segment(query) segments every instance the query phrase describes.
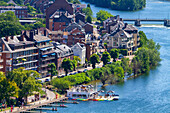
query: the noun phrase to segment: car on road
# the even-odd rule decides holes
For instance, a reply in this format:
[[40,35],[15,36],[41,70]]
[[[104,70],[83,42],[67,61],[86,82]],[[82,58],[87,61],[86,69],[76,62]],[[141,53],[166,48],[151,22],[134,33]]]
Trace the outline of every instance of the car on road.
[[125,58],[124,57],[121,53],[118,58],[119,59]]
[[74,74],[74,75],[78,73],[79,72],[76,72],[72,74]]
[[78,73],[82,73],[82,71],[78,71]]
[[83,71],[84,73],[88,71],[89,70],[85,69]]
[[46,75],[46,77],[50,77],[52,75]]
[[112,62],[108,62],[107,64],[112,64]]
[[49,79],[45,79],[45,82],[49,82],[51,80]]

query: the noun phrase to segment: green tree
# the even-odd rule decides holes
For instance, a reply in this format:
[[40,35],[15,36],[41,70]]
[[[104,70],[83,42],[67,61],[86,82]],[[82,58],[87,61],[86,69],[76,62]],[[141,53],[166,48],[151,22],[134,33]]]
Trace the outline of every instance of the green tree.
[[90,59],[90,63],[92,64],[93,70],[95,67],[96,63],[99,63],[99,56],[97,54],[93,54],[94,55],[91,55]]
[[104,46],[106,50],[107,48],[107,43],[104,43]]
[[53,63],[49,64],[48,65],[48,73],[52,74],[51,75],[50,78],[51,76],[51,81],[53,77],[54,76],[58,73],[56,69],[56,65]]
[[97,20],[100,20],[102,22],[107,19],[111,17],[113,17],[113,15],[110,15],[112,14],[108,12],[103,10],[101,10],[96,14],[97,16]]
[[74,69],[75,72],[76,70],[76,68],[79,62],[81,62],[81,60],[78,56],[74,56],[73,60],[72,61]]
[[129,60],[130,62],[129,58],[122,58],[121,61],[121,66],[124,70],[124,72],[129,74],[130,76],[131,72],[131,69],[130,64]]
[[41,21],[36,21],[38,22],[34,23],[34,29],[35,29],[39,28],[44,27],[43,23],[39,22]]
[[124,71],[122,67],[116,67],[114,71],[114,76],[116,76],[120,79],[123,79],[124,77]]
[[61,79],[59,78],[55,78],[52,82],[54,87],[56,87],[63,92],[63,90],[64,92],[67,88],[68,90],[71,83],[69,81],[62,78]]
[[117,58],[119,57],[119,51],[116,49],[111,49],[110,53],[111,57],[111,59],[112,57],[115,63],[116,59]]
[[89,14],[86,19],[86,20],[88,23],[92,23],[92,18]]
[[103,86],[105,85],[106,81],[110,79],[111,77],[111,73],[109,69],[110,68],[107,68],[103,67],[102,69],[101,67],[100,80],[102,82]]
[[10,72],[8,72],[6,76],[9,81],[14,81],[17,85],[19,89],[19,99],[21,102],[23,97],[26,98],[30,95],[32,95],[33,91],[40,91],[38,90],[42,87],[35,78],[38,77],[39,77],[39,73],[37,71],[29,70],[23,70],[26,68],[20,67],[22,68],[15,69]]
[[71,59],[67,58],[69,59],[64,58],[62,64],[62,68],[64,69],[66,77],[67,75],[69,70],[71,70],[75,67],[73,67],[73,63],[72,63]]
[[10,81],[8,80],[3,72],[0,72],[0,101],[1,103],[3,99],[4,99],[8,101],[10,98],[10,97],[14,97],[18,98],[18,92],[19,88],[18,88],[16,83],[14,81]]
[[111,58],[109,53],[106,51],[104,52],[103,52],[102,56],[101,61],[103,61],[103,64],[106,65],[109,61],[110,63]]
[[0,37],[10,36],[19,35],[21,32],[21,30],[24,30],[24,27],[20,24],[18,19],[16,17],[14,13],[15,12],[9,11],[8,12],[2,13],[0,15]]

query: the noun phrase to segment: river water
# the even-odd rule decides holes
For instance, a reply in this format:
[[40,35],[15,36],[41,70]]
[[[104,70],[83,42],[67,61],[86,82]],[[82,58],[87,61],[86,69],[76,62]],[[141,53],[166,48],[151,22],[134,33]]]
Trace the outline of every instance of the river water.
[[[168,28],[161,26],[143,26],[138,28],[140,30],[144,31],[149,39],[150,38],[151,38],[156,42],[160,43],[161,47],[160,51],[162,60],[157,68],[150,71],[151,72],[147,75],[142,75],[134,79],[132,79],[128,80],[123,83],[120,83],[115,85],[111,85],[107,86],[105,90],[114,90],[118,95],[119,93],[120,100],[117,101],[107,102],[102,101],[98,102],[81,102],[78,104],[68,104],[68,108],[58,108],[58,112],[61,113],[170,113],[170,28]],[[133,12],[112,11],[112,10],[96,7],[93,6],[95,5],[91,5],[91,7],[94,13],[95,13],[102,9],[102,10],[106,10],[110,12],[114,15],[115,15],[119,14],[121,17],[126,18],[138,18],[139,15],[144,18],[163,18],[167,17],[168,13],[170,10],[170,2],[161,1],[153,0],[147,0],[147,7],[141,11]],[[54,113],[54,111],[43,111],[49,113]],[[101,83],[96,86],[100,89]]]

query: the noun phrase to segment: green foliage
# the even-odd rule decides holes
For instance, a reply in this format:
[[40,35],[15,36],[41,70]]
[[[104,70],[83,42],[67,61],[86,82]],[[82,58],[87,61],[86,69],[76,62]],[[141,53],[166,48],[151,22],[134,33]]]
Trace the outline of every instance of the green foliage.
[[93,54],[94,55],[91,55],[90,59],[90,63],[92,64],[93,70],[95,67],[96,63],[99,63],[99,56],[97,54]]
[[114,72],[114,76],[116,76],[120,79],[123,79],[124,77],[124,71],[122,67],[115,67]]
[[84,12],[86,16],[92,16],[93,14],[93,13],[90,7],[86,7],[88,8],[85,8],[82,10],[83,14]]
[[134,74],[135,75],[141,73],[145,73],[149,72],[150,68],[150,67],[158,65],[158,64],[161,60],[160,58],[160,54],[159,50],[161,46],[160,47],[159,43],[157,44],[151,39],[147,39],[146,34],[145,36],[144,32],[140,31],[139,33],[140,37],[141,48],[139,48],[135,55],[135,56],[132,61],[132,66]]
[[104,68],[101,68],[100,79],[103,85],[105,85],[106,81],[110,79],[111,79],[111,72],[109,68],[105,67],[102,67]]
[[92,23],[92,16],[88,15],[86,19],[86,20],[88,23]]
[[81,62],[81,60],[78,56],[74,56],[73,60],[72,61],[73,66],[74,70],[75,72],[76,70],[76,68],[79,62]]
[[121,10],[130,11],[134,11],[144,8],[146,5],[146,0],[83,0],[83,1],[91,3],[96,5],[97,6],[109,8],[116,10]]
[[38,77],[39,77],[39,73],[37,71],[29,70],[24,70],[24,68],[20,67],[22,68],[15,69],[10,72],[8,72],[6,76],[9,81],[14,81],[17,85],[17,86],[19,89],[19,99],[20,101],[23,97],[27,98],[27,96],[32,95],[32,92],[35,91],[40,91],[38,90],[42,87],[35,78]]
[[116,49],[111,49],[110,54],[112,59],[113,58],[115,62],[116,60],[115,59],[119,57],[119,51]]
[[106,50],[107,48],[107,43],[104,43],[104,46]]
[[114,16],[110,13],[106,11],[102,10],[101,10],[96,14],[97,16],[97,20],[99,20],[103,22],[105,20],[111,17],[112,17]]
[[67,58],[69,59],[64,58],[62,64],[62,68],[64,69],[66,77],[67,75],[69,70],[73,70],[74,66],[73,68],[73,61],[72,63],[71,59]]
[[68,2],[75,4],[80,4],[82,3],[78,0],[68,0]]
[[103,61],[103,64],[106,65],[109,61],[110,63],[111,58],[109,53],[106,51],[104,52],[103,52],[102,56],[101,61]]
[[1,13],[0,16],[0,37],[10,36],[19,35],[24,28],[19,22],[19,21],[16,17],[14,13],[15,12],[7,11],[9,12]]
[[119,49],[119,53],[123,55],[123,56],[127,56],[128,54],[128,50],[126,49]]
[[69,88],[69,86],[72,86],[81,84],[90,82],[92,80],[88,77],[87,77],[85,73],[79,73],[74,75],[63,77],[65,78],[56,78],[52,80],[53,85],[58,88],[58,89],[63,91]]
[[8,80],[3,72],[0,72],[0,101],[1,103],[3,99],[8,100],[10,100],[8,99],[12,96],[13,97],[18,97],[18,92],[19,88],[18,88],[16,83],[14,81],[10,81]]
[[49,64],[48,65],[48,73],[49,73],[52,75],[50,76],[51,78],[52,81],[53,76],[57,74],[58,73],[56,69],[56,65],[53,63]]
[[121,61],[121,66],[126,74],[126,72],[130,75],[132,73],[129,61],[129,58],[122,58]]

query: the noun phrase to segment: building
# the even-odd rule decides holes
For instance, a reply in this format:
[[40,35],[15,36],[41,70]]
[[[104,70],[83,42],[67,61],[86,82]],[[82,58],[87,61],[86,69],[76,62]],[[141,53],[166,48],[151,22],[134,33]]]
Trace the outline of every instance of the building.
[[71,46],[77,43],[78,42],[86,41],[85,40],[86,34],[84,30],[84,28],[82,28],[82,26],[74,22],[75,23],[72,23],[64,29],[65,35],[64,34],[65,41],[68,46]]
[[17,18],[27,18],[28,17],[27,6],[0,6],[0,13],[4,13],[8,11],[10,11],[14,12]]
[[[38,49],[35,45],[35,42],[27,39],[24,35],[18,35],[20,36],[3,37],[1,39],[1,50],[0,55],[1,53],[0,67],[0,71],[7,72],[20,67],[25,67],[26,70],[34,70],[38,71]],[[30,36],[32,36],[31,33]]]
[[72,4],[67,2],[67,0],[56,0],[51,6],[46,9],[46,27],[51,30],[50,27],[50,26],[54,25],[53,22],[54,19],[51,19],[51,16],[55,14],[55,16],[54,17],[58,15],[56,14],[60,14],[60,10],[62,12],[67,12],[67,15],[73,15],[74,14],[74,10]]
[[76,43],[78,44],[75,44],[72,48],[74,55],[74,56],[78,56],[81,60],[80,64],[81,62],[81,64],[85,64],[86,52],[86,48],[84,44]]
[[131,25],[128,25],[126,22],[125,25],[123,28],[119,28],[117,29],[109,35],[104,39],[104,42],[107,43],[108,50],[111,50],[112,48],[127,49],[128,51],[128,55],[132,55],[133,52],[136,51],[140,43],[139,42],[140,38],[138,34],[138,29],[135,27]]
[[55,56],[56,59],[55,60],[56,67],[60,74],[61,73],[65,70],[63,70],[61,64],[62,66],[62,62],[64,58],[71,58],[69,59],[73,60],[74,54],[73,55],[73,50],[69,47],[67,45],[58,43],[56,42],[52,42],[53,44],[56,55]]
[[122,17],[121,19],[119,15],[116,16],[112,17],[111,17],[107,19],[104,21],[103,20],[103,25],[104,31],[107,31],[104,33],[111,33],[115,31],[115,30],[119,28],[123,28],[124,27],[124,23]]

